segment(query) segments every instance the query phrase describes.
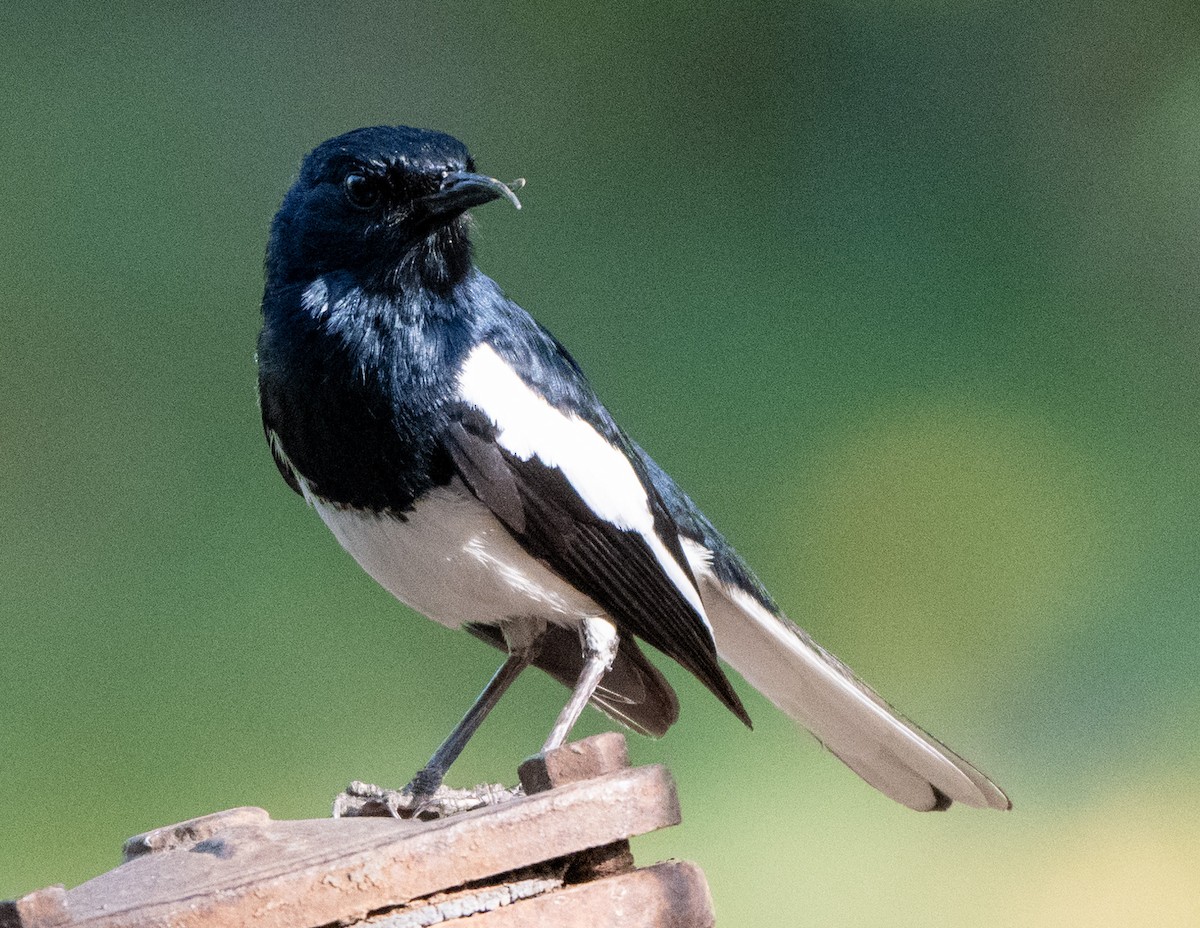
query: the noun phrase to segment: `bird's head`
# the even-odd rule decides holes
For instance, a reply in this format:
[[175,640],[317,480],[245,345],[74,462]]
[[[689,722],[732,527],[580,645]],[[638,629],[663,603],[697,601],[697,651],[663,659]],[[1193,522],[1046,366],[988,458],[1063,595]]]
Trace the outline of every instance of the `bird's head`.
[[334,272],[349,273],[364,288],[397,291],[417,285],[445,291],[462,279],[471,268],[471,250],[465,214],[469,208],[503,197],[521,208],[514,191],[523,181],[506,184],[474,171],[474,162],[463,143],[445,133],[421,129],[383,126],[358,129],[322,143],[305,158],[299,176],[285,197],[273,225],[268,254],[268,274],[277,284],[304,284],[318,276]]

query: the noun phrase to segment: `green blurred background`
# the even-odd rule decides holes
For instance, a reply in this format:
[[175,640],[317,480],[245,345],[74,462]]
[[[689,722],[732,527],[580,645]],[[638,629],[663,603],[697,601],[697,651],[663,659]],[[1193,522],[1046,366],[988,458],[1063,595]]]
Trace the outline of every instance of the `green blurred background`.
[[[478,210],[479,263],[571,347],[621,421],[681,482],[758,570],[784,608],[909,714],[991,773],[1014,797],[1014,812],[917,816],[876,795],[747,689],[751,734],[678,668],[667,668],[685,703],[681,723],[659,743],[630,736],[636,761],[670,763],[679,781],[686,824],[636,845],[640,858],[691,857],[707,870],[723,925],[1200,925],[1200,558],[1200,321],[1200,11],[1193,1],[1035,3],[847,0],[773,5],[392,4],[120,7],[7,4],[0,14],[0,255],[0,526],[0,899],[56,882],[74,885],[114,865],[126,835],[241,803],[265,806],[277,817],[319,816],[349,778],[401,785],[457,719],[499,661],[492,650],[416,617],[375,587],[277,476],[258,428],[253,361],[266,227],[304,152],[324,138],[359,125],[400,122],[442,128],[466,140],[487,172],[529,178],[524,211]],[[494,714],[451,775],[456,784],[507,778],[544,737],[565,693],[530,674]]]

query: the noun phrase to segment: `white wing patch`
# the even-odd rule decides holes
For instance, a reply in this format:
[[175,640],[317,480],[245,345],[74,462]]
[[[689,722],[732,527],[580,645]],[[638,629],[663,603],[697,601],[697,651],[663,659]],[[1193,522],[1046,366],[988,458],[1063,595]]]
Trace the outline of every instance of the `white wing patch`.
[[459,394],[465,402],[487,415],[497,428],[497,441],[509,452],[525,462],[536,456],[545,466],[558,468],[589,508],[599,517],[623,530],[636,532],[644,538],[666,575],[708,626],[708,619],[696,587],[656,533],[645,487],[622,450],[613,446],[580,416],[561,412],[528,386],[489,344],[476,346],[465,362],[459,378]]

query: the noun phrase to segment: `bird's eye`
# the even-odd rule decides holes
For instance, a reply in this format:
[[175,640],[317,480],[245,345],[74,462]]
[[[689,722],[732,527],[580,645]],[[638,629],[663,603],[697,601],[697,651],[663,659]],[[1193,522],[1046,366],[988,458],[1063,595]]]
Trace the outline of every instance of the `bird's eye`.
[[353,173],[344,178],[343,187],[347,200],[355,207],[361,209],[370,209],[377,205],[382,197],[382,185],[379,179],[363,174]]

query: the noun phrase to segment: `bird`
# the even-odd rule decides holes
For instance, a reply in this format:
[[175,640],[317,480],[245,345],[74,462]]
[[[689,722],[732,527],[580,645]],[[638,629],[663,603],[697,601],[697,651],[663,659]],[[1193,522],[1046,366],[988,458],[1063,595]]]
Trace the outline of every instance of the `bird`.
[[266,441],[285,483],[306,501],[365,572],[403,603],[448,628],[461,629],[504,652],[504,661],[462,719],[405,789],[420,802],[432,798],[467,742],[515,679],[532,665],[564,684],[571,692],[542,749],[562,746],[588,703],[635,732],[659,737],[678,720],[680,708],[674,689],[642,648],[643,643],[681,665],[748,727],[751,719],[721,662],[725,662],[871,786],[915,811],[943,810],[954,804],[1008,810],[1010,799],[985,774],[904,717],[783,613],[750,568],[673,479],[619,427],[568,350],[473,262],[470,209],[505,200],[520,210],[521,180],[507,184],[478,171],[466,145],[446,133],[404,126],[371,126],[350,131],[317,145],[303,161],[270,226],[257,356],[259,404]]

